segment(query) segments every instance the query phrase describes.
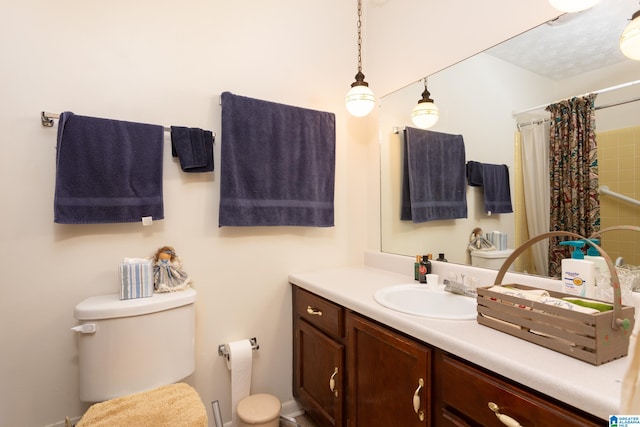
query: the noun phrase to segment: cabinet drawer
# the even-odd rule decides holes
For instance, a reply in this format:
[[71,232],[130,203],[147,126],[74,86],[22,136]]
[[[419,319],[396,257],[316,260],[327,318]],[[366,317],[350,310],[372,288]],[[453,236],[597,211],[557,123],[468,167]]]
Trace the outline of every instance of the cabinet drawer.
[[518,421],[522,426],[570,426],[581,427],[603,425],[608,425],[605,421],[583,413],[579,410],[561,405],[508,382],[500,378],[492,376],[480,369],[446,355],[442,355],[441,373],[442,397],[444,410],[450,410],[478,424],[485,426],[504,426],[489,408],[489,402],[496,404],[500,413],[508,416]]
[[340,306],[333,303],[325,299],[293,285],[293,292],[294,310],[297,315],[316,327],[333,337],[341,338],[344,337],[344,309]]

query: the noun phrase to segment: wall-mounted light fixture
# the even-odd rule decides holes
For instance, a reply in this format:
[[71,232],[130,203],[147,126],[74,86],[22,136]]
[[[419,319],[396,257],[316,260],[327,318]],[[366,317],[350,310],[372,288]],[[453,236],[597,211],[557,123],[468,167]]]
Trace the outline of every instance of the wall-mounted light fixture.
[[423,129],[427,129],[435,125],[439,118],[439,108],[435,105],[434,100],[430,98],[430,93],[427,88],[427,80],[425,77],[424,82],[424,90],[422,93],[422,97],[414,108],[411,113],[412,122],[419,128]]
[[358,17],[357,24],[357,44],[358,50],[357,65],[357,73],[355,76],[355,82],[351,84],[351,88],[346,96],[346,107],[350,114],[357,117],[362,117],[368,115],[373,109],[375,105],[375,96],[364,80],[365,76],[362,72],[362,61],[361,50],[362,46],[361,27],[361,23],[362,7],[361,0],[357,1],[357,13]]
[[631,21],[625,28],[620,37],[620,49],[625,56],[633,60],[640,60],[640,9],[632,15]]
[[579,12],[587,9],[593,6],[601,0],[549,0],[549,2],[552,6],[558,10],[563,12],[570,13]]

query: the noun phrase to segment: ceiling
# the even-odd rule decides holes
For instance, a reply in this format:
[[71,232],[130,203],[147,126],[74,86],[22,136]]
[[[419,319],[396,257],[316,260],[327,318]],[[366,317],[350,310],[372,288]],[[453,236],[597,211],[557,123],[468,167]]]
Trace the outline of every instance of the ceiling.
[[620,35],[634,12],[640,8],[637,0],[601,0],[598,4],[586,11],[570,14],[565,14],[554,20],[550,21],[490,49],[484,52],[533,72],[555,80],[562,80],[626,60],[618,47]]

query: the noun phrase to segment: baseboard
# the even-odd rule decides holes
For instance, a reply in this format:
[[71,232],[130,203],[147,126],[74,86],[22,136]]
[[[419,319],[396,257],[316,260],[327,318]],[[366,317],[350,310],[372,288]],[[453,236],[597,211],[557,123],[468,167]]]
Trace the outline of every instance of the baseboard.
[[[45,427],[66,427],[66,420],[65,420],[44,426]],[[70,418],[71,424],[74,425],[79,421],[81,417],[73,417],[75,418]]]
[[298,403],[298,402],[293,399],[282,403],[281,415],[289,418],[293,418],[303,414],[306,411]]

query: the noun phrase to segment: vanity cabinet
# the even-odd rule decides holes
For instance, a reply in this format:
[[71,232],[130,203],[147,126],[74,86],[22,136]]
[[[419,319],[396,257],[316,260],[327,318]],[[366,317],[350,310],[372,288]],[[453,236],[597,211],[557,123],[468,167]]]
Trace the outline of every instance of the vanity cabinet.
[[[441,351],[437,351],[434,364],[437,375],[434,408],[437,413],[435,419],[436,426],[448,427],[457,426],[502,426],[506,425],[539,426],[567,426],[578,427],[607,426],[607,422],[548,398],[460,359],[456,358]],[[499,420],[495,413],[501,414],[503,421]],[[508,424],[512,419],[515,424]]]
[[[579,427],[608,426],[607,422],[441,350],[428,345],[294,285],[293,289],[294,365],[293,379],[294,395],[320,426],[375,427],[382,426],[489,427],[519,424],[508,424],[511,418],[524,427],[568,426]],[[501,422],[496,416],[496,412],[505,416]]]
[[307,411],[321,426],[344,426],[344,408],[346,384],[345,369],[344,320],[344,309],[327,300],[294,286],[293,291],[293,359],[294,363],[293,380],[293,393]]
[[399,334],[356,314],[348,312],[346,323],[348,340],[347,344],[348,376],[348,423],[349,427],[364,426],[384,426],[423,427],[431,425],[431,349],[425,345]]

